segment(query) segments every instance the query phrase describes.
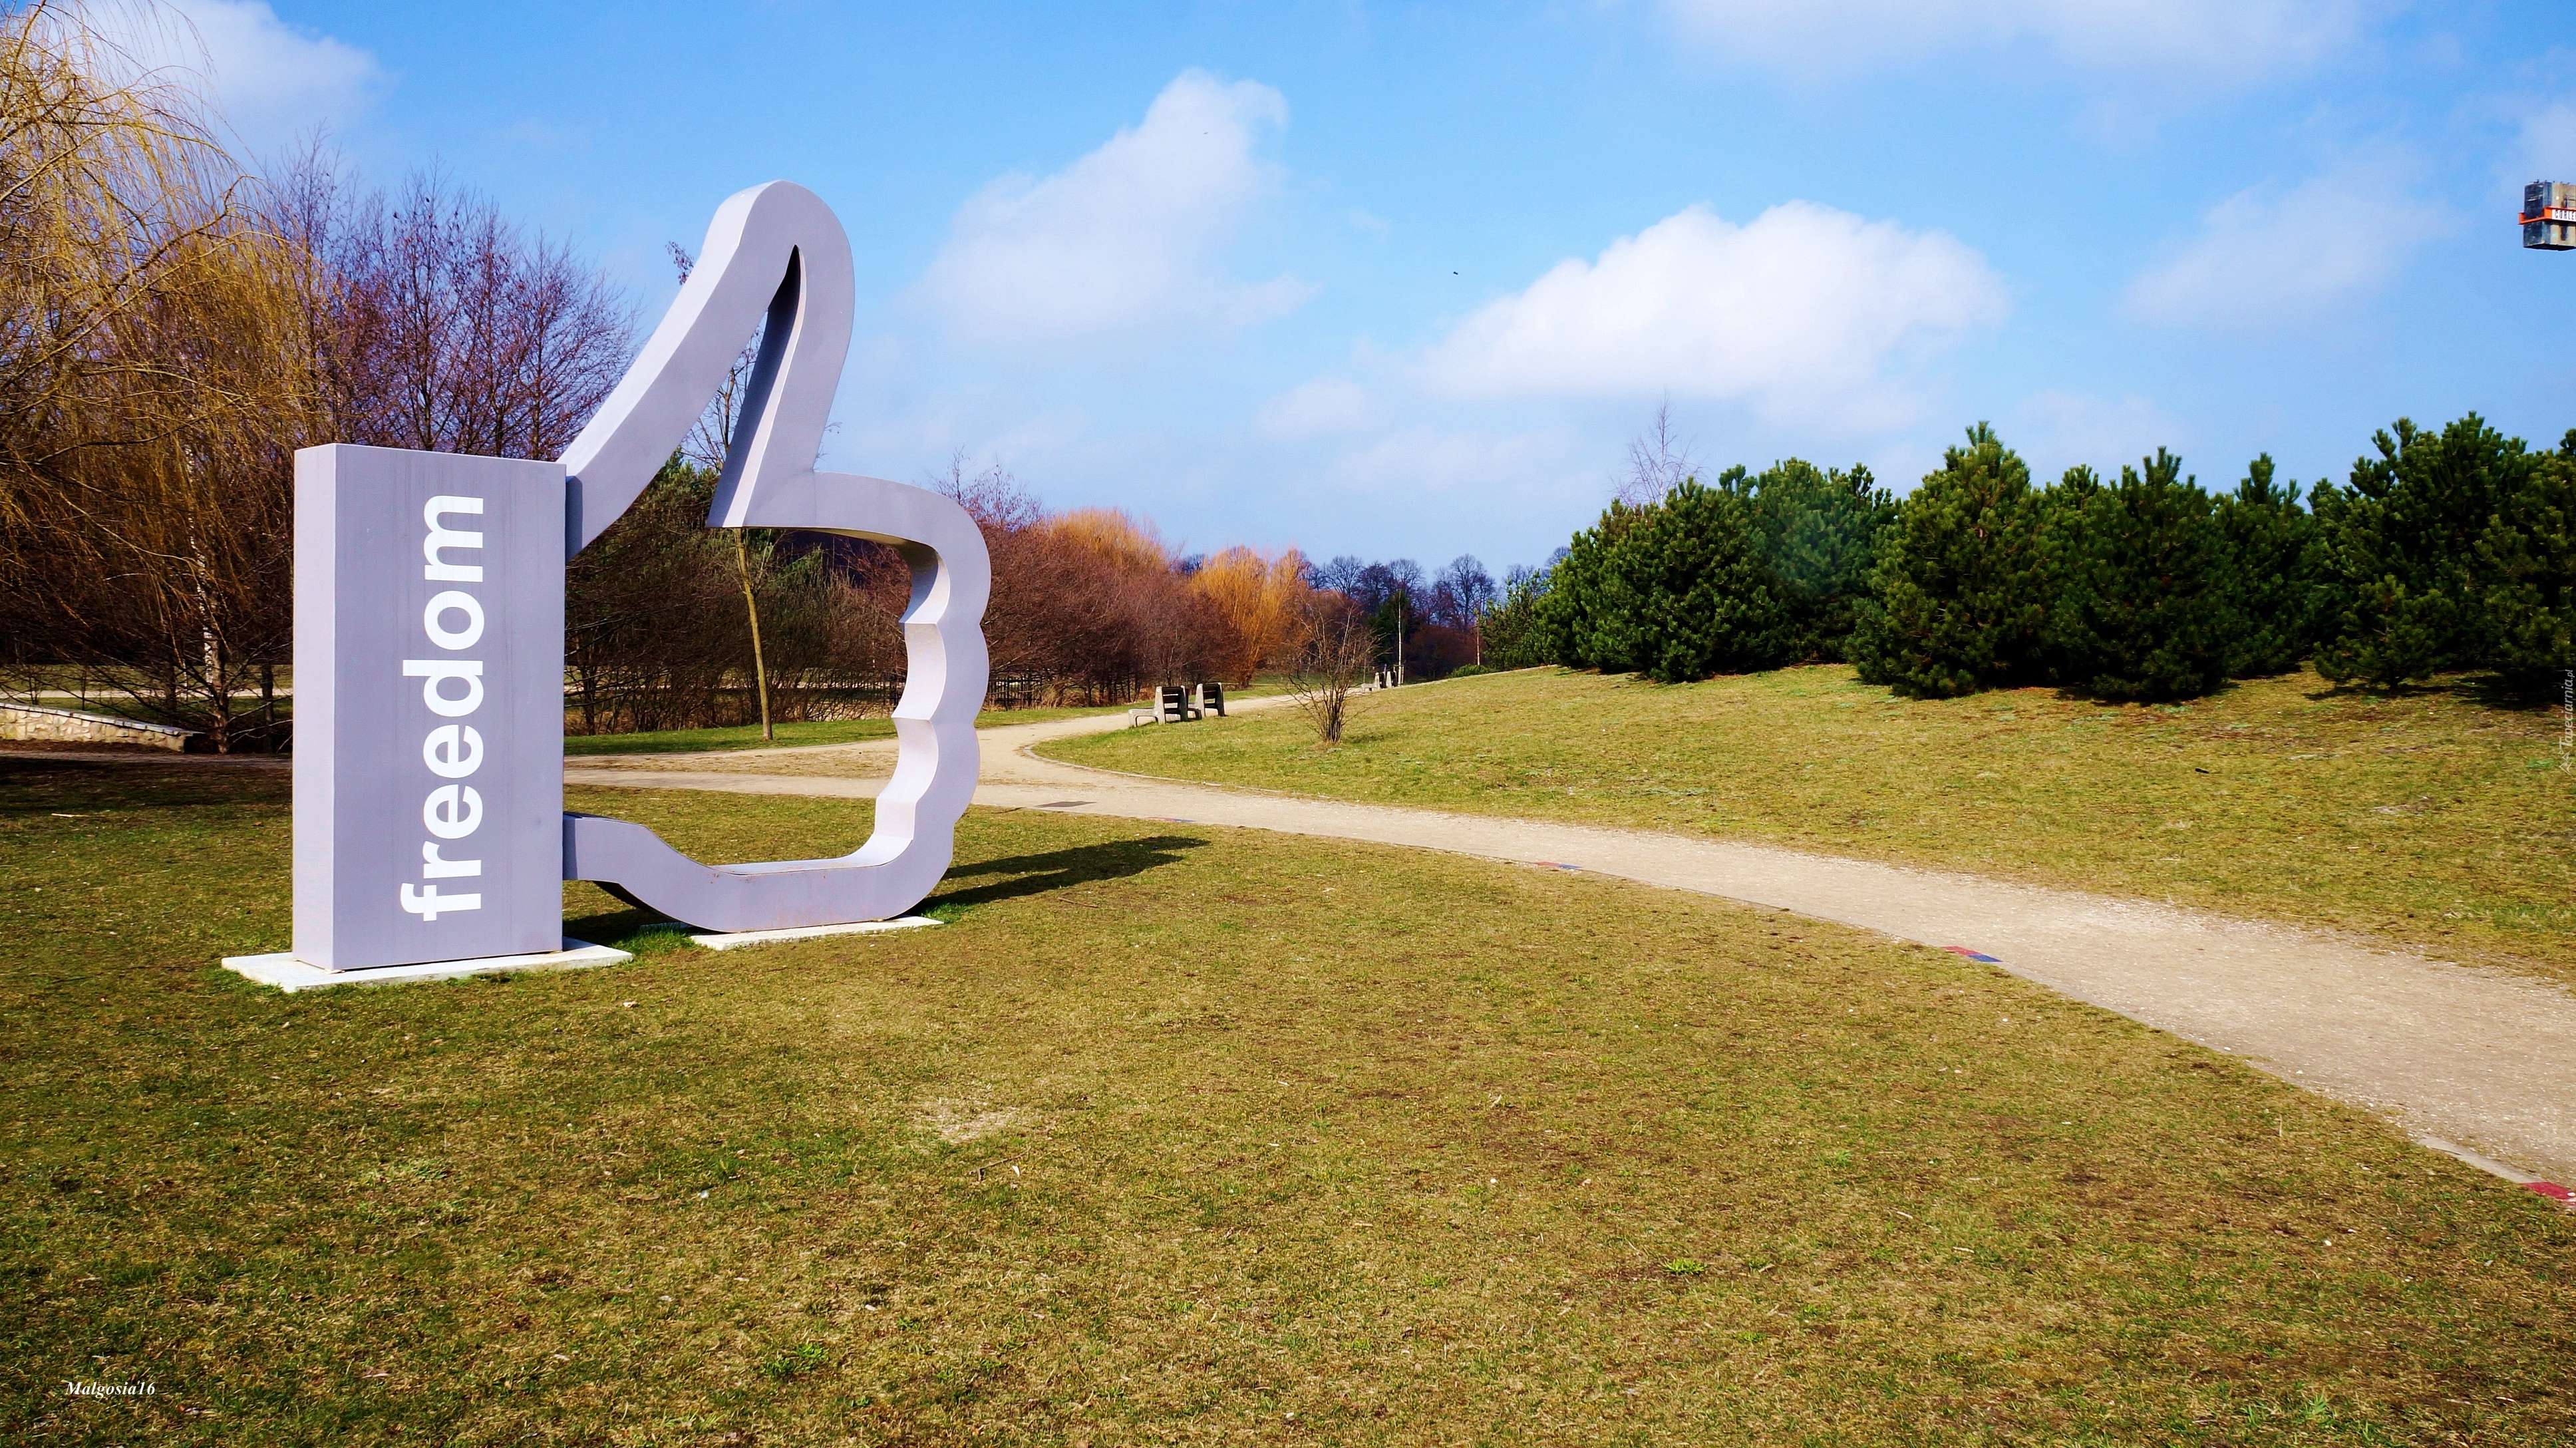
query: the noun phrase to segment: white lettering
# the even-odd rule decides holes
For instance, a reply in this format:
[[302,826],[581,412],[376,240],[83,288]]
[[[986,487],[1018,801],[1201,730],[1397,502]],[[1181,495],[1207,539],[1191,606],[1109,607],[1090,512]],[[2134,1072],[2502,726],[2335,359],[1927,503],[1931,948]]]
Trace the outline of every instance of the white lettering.
[[427,500],[422,514],[428,531],[422,546],[426,563],[423,574],[425,580],[479,583],[483,581],[483,567],[479,564],[463,565],[446,563],[441,556],[442,549],[481,549],[484,545],[481,531],[448,530],[441,520],[448,513],[483,514],[484,500],[478,497],[438,495]]
[[[421,807],[422,823],[433,839],[421,845],[422,876],[429,881],[480,877],[482,859],[442,859],[438,841],[459,841],[478,830],[485,807],[477,789],[449,783],[429,790]],[[484,549],[484,532],[447,527],[450,514],[480,516],[486,511],[484,498],[438,494],[424,503],[423,577],[429,581],[477,584],[484,582],[483,564],[449,562],[447,552]],[[422,679],[423,704],[435,715],[452,720],[476,713],[485,698],[480,659],[404,659],[403,676]],[[470,593],[449,588],[429,598],[421,618],[426,637],[437,648],[450,652],[474,647],[483,638],[488,622],[482,603]],[[484,761],[485,739],[475,727],[446,724],[429,729],[421,745],[423,763],[437,777],[452,780],[473,776]],[[441,894],[438,885],[417,886],[406,883],[399,888],[402,909],[432,923],[443,913],[480,910],[480,894]],[[443,687],[450,679],[463,681],[462,693],[451,695]]]
[[406,882],[400,886],[401,907],[407,912],[420,915],[425,922],[434,922],[440,912],[458,912],[480,909],[480,894],[441,895],[437,886],[416,887]]
[[446,861],[441,858],[439,845],[434,842],[422,842],[422,855],[424,863],[423,876],[429,879],[480,877],[481,860]]
[[[424,704],[433,712],[443,717],[454,718],[472,714],[482,702],[484,690],[481,682],[482,662],[473,660],[427,660],[407,659],[402,666],[405,677],[424,678],[423,693]],[[461,699],[445,699],[440,690],[441,681],[460,678],[467,681],[467,691]]]
[[424,826],[439,839],[456,840],[471,834],[479,827],[483,806],[479,792],[470,786],[445,785],[431,790],[424,800],[422,814]]
[[423,761],[434,774],[447,779],[460,779],[470,776],[479,768],[483,755],[483,738],[474,727],[449,724],[436,727],[424,738]]
[[[461,591],[449,590],[437,594],[426,605],[423,617],[424,628],[432,642],[443,649],[455,650],[472,646],[484,633],[485,617],[481,605],[474,597]],[[467,623],[462,629],[451,631],[442,626],[444,614],[452,611],[466,614]]]

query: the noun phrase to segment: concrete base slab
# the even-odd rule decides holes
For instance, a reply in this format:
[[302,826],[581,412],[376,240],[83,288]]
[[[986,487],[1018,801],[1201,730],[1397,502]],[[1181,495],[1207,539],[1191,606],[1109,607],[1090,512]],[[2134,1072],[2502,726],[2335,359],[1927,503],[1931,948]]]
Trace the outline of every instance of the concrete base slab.
[[338,971],[325,970],[301,961],[286,952],[223,958],[221,965],[252,980],[292,993],[329,987],[443,980],[510,972],[585,968],[619,963],[633,958],[630,952],[565,938],[560,951]]
[[850,934],[867,934],[939,925],[938,921],[924,917],[909,916],[892,920],[726,933],[691,933],[689,937],[695,943],[710,949],[723,950],[769,943]]

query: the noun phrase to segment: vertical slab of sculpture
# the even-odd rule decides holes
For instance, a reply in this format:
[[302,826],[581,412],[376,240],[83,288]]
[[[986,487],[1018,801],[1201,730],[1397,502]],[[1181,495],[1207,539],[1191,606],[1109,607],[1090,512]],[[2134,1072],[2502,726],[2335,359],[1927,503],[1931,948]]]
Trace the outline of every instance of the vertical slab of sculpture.
[[332,445],[297,454],[293,955],[310,965],[336,970],[551,951],[559,946],[562,683],[564,474],[561,464]]
[[[849,337],[854,286],[847,236],[813,193],[780,181],[735,194],[717,211],[697,268],[633,366],[560,462],[506,460],[335,445],[298,452],[294,960],[330,972],[529,955],[557,948],[562,880],[608,881],[681,921],[724,932],[881,921],[914,907],[943,876],[978,769],[973,725],[989,676],[980,620],[991,582],[981,531],[956,501],[928,489],[814,468]],[[850,855],[818,860],[700,865],[635,823],[561,812],[564,566],[640,496],[724,382],[731,362],[755,332],[761,339],[708,523],[842,533],[895,547],[914,573],[906,616],[907,682],[893,715],[901,752],[867,841]]]

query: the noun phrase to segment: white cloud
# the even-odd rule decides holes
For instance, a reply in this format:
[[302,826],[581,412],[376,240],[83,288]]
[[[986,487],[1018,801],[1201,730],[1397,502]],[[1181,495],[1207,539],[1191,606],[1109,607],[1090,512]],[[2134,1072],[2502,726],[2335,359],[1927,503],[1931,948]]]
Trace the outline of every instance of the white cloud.
[[2033,44],[2062,60],[2101,70],[2189,75],[2228,83],[2306,67],[2347,48],[2386,7],[2384,0],[1665,0],[1665,7],[1681,32],[1722,55],[1818,76],[1909,62],[1922,63],[1956,51]]
[[2024,399],[2001,424],[2002,437],[2031,463],[2036,482],[2054,481],[2069,465],[2090,465],[2106,479],[2116,477],[2118,468],[2149,456],[2160,446],[2180,450],[2187,439],[2183,425],[2144,396],[2130,394],[2114,399],[2056,390],[2045,390]]
[[1941,231],[1913,231],[1805,202],[1788,202],[1738,227],[1696,205],[1609,246],[1594,262],[1568,258],[1520,293],[1493,301],[1467,317],[1421,360],[1422,379],[1435,391],[1472,398],[1677,396],[1745,403],[1772,420],[1830,420],[1861,426],[1889,426],[1911,410],[1911,401],[1888,373],[1896,362],[2000,321],[2010,308],[2003,282],[1979,254]]
[[2198,233],[2167,259],[2133,279],[2122,306],[2130,317],[2152,325],[2237,332],[2263,332],[2317,319],[2370,298],[2394,278],[2417,247],[2445,226],[2442,212],[2409,196],[2396,166],[2354,164],[2322,174],[2286,191],[2265,184],[2220,201],[2204,215]]
[[1056,347],[1069,342],[1182,333],[1227,333],[1284,315],[1309,297],[1312,288],[1288,275],[1249,284],[1227,275],[1223,253],[1254,206],[1278,189],[1278,171],[1254,154],[1260,136],[1286,123],[1286,106],[1278,91],[1250,81],[1228,83],[1192,70],[1179,76],[1155,99],[1142,122],[1044,180],[1013,173],[986,186],[960,208],[946,243],[914,288],[912,301],[936,313],[959,342],[1006,350]]
[[1296,440],[1349,433],[1366,428],[1377,415],[1366,391],[1355,382],[1335,377],[1318,377],[1269,399],[1255,412],[1254,427],[1261,435],[1280,440]]
[[91,16],[138,66],[190,81],[215,103],[234,132],[256,149],[275,148],[313,129],[347,121],[364,112],[387,79],[372,53],[280,18],[265,0],[170,0],[166,12],[101,6]]

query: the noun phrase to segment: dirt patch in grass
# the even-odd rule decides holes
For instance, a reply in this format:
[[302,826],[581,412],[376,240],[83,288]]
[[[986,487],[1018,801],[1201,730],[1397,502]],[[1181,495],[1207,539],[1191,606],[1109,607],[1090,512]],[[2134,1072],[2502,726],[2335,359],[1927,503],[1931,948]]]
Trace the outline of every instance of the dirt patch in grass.
[[2388,696],[2333,688],[2310,673],[2243,683],[2211,698],[2173,706],[2108,705],[2032,688],[1940,701],[1900,699],[1834,665],[1673,686],[1552,669],[1474,678],[1368,698],[1344,748],[1321,751],[1293,717],[1252,717],[1218,730],[1132,731],[1050,743],[1049,756],[1116,769],[1361,800],[1751,838],[1831,853],[1990,874],[2376,934],[2459,958],[2521,967],[2576,982],[2576,789],[2555,710],[2500,704],[2466,683]]
[[[102,1442],[1103,1443],[1195,1438],[1335,1442],[2544,1442],[2576,1425],[2565,1366],[2576,1351],[2576,1215],[2408,1144],[2373,1119],[1954,956],[1699,897],[1428,854],[1266,835],[1021,813],[969,815],[939,929],[703,953],[577,885],[573,934],[660,943],[631,965],[588,972],[282,997],[211,968],[214,956],[285,943],[285,781],[243,772],[0,762],[0,1055],[8,1170],[0,1195],[0,1419],[14,1439]],[[844,849],[867,825],[864,804],[579,790],[712,859]],[[145,1400],[68,1399],[65,1381],[154,1383]]]
[[963,1145],[1019,1125],[1025,1113],[1011,1108],[994,1109],[987,1101],[960,1101],[943,1099],[923,1102],[916,1109],[916,1119],[948,1145]]

